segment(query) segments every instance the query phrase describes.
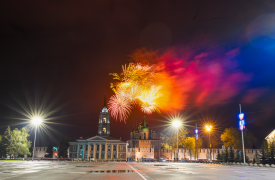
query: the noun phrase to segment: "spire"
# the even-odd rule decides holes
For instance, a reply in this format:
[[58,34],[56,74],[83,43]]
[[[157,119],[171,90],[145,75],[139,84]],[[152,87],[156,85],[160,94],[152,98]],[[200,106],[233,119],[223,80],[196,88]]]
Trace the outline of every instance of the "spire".
[[104,102],[104,107],[106,107],[106,93],[105,91]]
[[146,125],[145,116],[144,114],[143,124],[143,128],[148,127]]

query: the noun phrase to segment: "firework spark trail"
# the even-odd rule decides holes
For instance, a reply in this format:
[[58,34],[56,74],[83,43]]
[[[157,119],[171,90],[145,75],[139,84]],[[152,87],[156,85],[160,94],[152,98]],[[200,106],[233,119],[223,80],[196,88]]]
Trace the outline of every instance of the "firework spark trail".
[[139,63],[135,64],[131,63],[128,65],[122,66],[122,74],[113,73],[109,75],[112,75],[114,80],[118,80],[119,82],[115,84],[111,84],[111,87],[115,93],[115,95],[111,97],[108,103],[109,109],[111,114],[114,118],[119,119],[125,121],[130,113],[133,106],[138,105],[141,107],[141,111],[146,114],[150,114],[155,111],[159,112],[161,107],[159,102],[158,102],[161,98],[163,93],[160,92],[164,89],[162,86],[158,84],[156,79],[159,74],[156,70],[156,66],[147,64],[143,65]]
[[119,118],[121,120],[126,120],[128,116],[130,113],[131,107],[128,100],[125,96],[121,96],[120,94],[112,95],[108,103],[109,108],[108,108],[111,113],[111,117],[112,116],[117,119]]

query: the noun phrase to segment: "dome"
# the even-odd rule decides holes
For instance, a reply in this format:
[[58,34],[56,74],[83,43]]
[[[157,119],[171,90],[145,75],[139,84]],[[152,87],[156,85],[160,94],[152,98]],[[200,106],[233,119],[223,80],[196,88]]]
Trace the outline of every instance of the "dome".
[[108,113],[108,110],[105,106],[102,110],[103,113]]
[[144,127],[139,131],[142,132],[149,132],[149,128],[145,127]]
[[148,129],[145,119],[145,115],[143,121],[143,126],[140,131],[141,132],[149,132],[149,127]]

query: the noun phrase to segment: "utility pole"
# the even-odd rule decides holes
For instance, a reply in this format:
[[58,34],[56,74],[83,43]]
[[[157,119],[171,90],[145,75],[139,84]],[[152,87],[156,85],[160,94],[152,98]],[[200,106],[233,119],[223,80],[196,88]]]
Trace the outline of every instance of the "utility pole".
[[37,129],[37,125],[36,123],[35,131],[34,144],[33,148],[32,161],[34,160],[34,156],[35,148],[36,134]]
[[178,145],[178,126],[177,129],[177,163],[178,161],[178,156],[179,152]]
[[195,129],[196,137],[196,141],[197,155],[197,162],[198,160],[198,135],[197,122],[196,124],[196,131]]
[[211,154],[211,143],[210,134],[210,130],[209,133],[209,137],[210,149],[210,163],[212,159]]
[[246,163],[245,156],[244,142],[243,131],[245,129],[244,116],[244,115],[241,111],[241,104],[239,104],[240,110],[239,119],[240,119],[239,123],[240,129],[242,133],[242,139],[243,153],[244,165]]

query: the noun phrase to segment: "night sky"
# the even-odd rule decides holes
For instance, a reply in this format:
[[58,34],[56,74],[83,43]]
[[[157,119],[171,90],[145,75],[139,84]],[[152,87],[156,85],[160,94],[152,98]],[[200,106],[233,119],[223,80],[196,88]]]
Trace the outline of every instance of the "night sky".
[[[187,98],[181,107],[181,113],[187,115],[190,133],[192,137],[195,124],[201,124],[203,118],[215,120],[217,127],[216,137],[227,127],[237,127],[240,102],[246,117],[248,131],[252,132],[257,139],[257,146],[275,127],[274,59],[275,55],[275,1],[246,0],[178,1],[164,1],[160,0],[142,1],[97,1],[85,0],[81,1],[59,0],[37,1],[0,1],[0,56],[1,60],[0,71],[0,135],[4,132],[8,125],[19,128],[23,127],[26,121],[12,119],[25,117],[7,106],[20,108],[16,99],[27,105],[26,97],[28,93],[32,100],[36,98],[41,100],[47,95],[48,103],[54,102],[54,107],[58,110],[50,117],[60,117],[51,121],[60,124],[49,124],[51,134],[59,141],[63,135],[73,139],[81,137],[91,137],[97,134],[98,116],[103,106],[104,94],[106,90],[107,100],[114,94],[110,88],[110,84],[113,80],[109,73],[121,72],[122,65],[130,63],[137,55],[142,57],[143,53],[135,54],[141,49],[159,54],[158,60],[147,59],[150,63],[173,62],[171,68],[182,71],[177,76],[179,86],[184,87],[182,91]],[[129,139],[133,125],[142,121],[143,115],[139,109],[135,108],[125,123],[111,117],[111,135],[116,138]],[[166,113],[147,115],[147,122],[150,127],[155,127],[160,133],[164,124]],[[45,146],[50,139],[45,133],[38,138],[38,145]],[[187,62],[182,68],[177,62]],[[170,101],[176,101],[176,97]]]

